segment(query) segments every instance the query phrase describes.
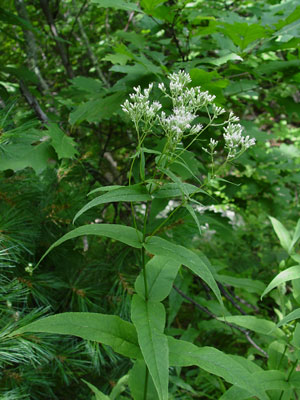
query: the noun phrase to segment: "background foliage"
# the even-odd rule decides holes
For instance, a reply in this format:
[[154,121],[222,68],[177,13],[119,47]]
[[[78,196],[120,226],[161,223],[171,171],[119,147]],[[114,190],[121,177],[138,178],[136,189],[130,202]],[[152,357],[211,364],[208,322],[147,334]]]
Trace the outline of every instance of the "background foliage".
[[[71,229],[74,216],[85,203],[87,193],[100,186],[127,183],[130,158],[136,147],[135,131],[120,106],[135,86],[145,87],[151,82],[165,82],[167,74],[183,69],[190,73],[192,83],[215,95],[217,104],[235,112],[248,134],[257,139],[257,145],[246,153],[211,183],[208,196],[203,197],[199,222],[203,228],[201,237],[190,215],[184,211],[169,220],[161,235],[177,244],[183,241],[209,258],[219,277],[220,288],[228,312],[227,321],[240,329],[222,323],[223,312],[203,282],[182,272],[178,277],[165,305],[168,310],[167,333],[202,346],[210,346],[255,362],[258,373],[277,370],[281,384],[267,392],[270,399],[294,399],[299,395],[298,373],[299,327],[292,317],[283,326],[288,345],[251,320],[236,319],[246,315],[277,323],[299,306],[300,292],[298,268],[279,281],[279,288],[261,296],[269,283],[278,273],[300,264],[299,239],[300,127],[300,7],[297,1],[232,1],[228,0],[160,1],[93,0],[81,2],[74,0],[3,0],[0,10],[0,36],[2,45],[0,71],[0,206],[1,330],[0,393],[2,399],[67,399],[75,395],[77,399],[99,398],[83,380],[109,394],[114,387],[122,388],[123,383],[116,384],[132,367],[132,362],[114,353],[109,346],[68,336],[38,334],[9,338],[10,332],[35,320],[40,316],[69,311],[84,311],[113,314],[130,321],[130,306],[137,269],[133,252],[120,243],[103,238],[87,236],[66,243],[55,250],[34,270],[35,264],[52,243]],[[208,398],[242,398],[235,388],[222,379],[200,369],[171,367],[169,395],[172,399]],[[130,205],[99,205],[78,218],[74,226],[92,222],[131,224]],[[208,176],[209,157],[202,149],[210,138],[218,139],[222,131],[211,129],[186,160],[201,181]],[[179,174],[192,183],[194,177],[188,172],[177,170]],[[160,201],[153,213],[163,211],[168,203]],[[111,398],[129,398],[126,389],[124,393]],[[220,149],[217,163],[221,163],[225,157]],[[295,382],[283,392],[286,381]]]

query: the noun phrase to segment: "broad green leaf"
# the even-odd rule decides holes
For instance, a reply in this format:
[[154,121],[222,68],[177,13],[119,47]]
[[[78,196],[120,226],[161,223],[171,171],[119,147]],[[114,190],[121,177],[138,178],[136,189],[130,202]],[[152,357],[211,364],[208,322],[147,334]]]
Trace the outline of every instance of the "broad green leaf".
[[135,2],[131,2],[126,0],[92,0],[92,3],[94,3],[104,8],[114,8],[118,10],[134,11],[138,12],[142,12],[142,11],[137,5]]
[[[146,365],[144,360],[136,360],[133,367],[129,373],[129,378],[128,383],[133,400],[138,400],[143,399],[145,387]],[[151,375],[148,376],[147,393],[147,400],[158,400],[158,395],[152,380]]]
[[177,183],[166,183],[161,187],[153,193],[153,197],[156,198],[168,198],[182,196],[182,191],[183,189],[183,191],[189,195],[197,192],[201,190],[195,186],[191,184],[186,183],[182,183],[182,190],[181,191],[179,188]]
[[232,386],[218,399],[221,400],[249,400],[249,391],[248,391],[237,386]]
[[83,379],[81,380],[92,390],[95,395],[95,400],[111,400],[108,396],[104,394],[98,389],[95,386]]
[[162,4],[166,2],[166,0],[141,0],[141,5],[145,10],[147,14],[151,14],[155,8]]
[[74,229],[66,234],[54,243],[49,248],[42,257],[37,265],[46,257],[46,255],[56,247],[68,240],[81,236],[86,235],[93,235],[107,237],[119,241],[128,245],[135,248],[141,248],[142,246],[141,239],[142,241],[142,234],[138,231],[131,227],[115,224],[89,224]]
[[103,85],[102,82],[97,79],[81,76],[77,76],[71,80],[73,86],[85,92],[95,94],[93,93],[98,93],[103,89]]
[[290,388],[290,386],[286,379],[285,373],[282,371],[272,370],[268,370],[270,371],[263,371],[255,372],[253,375],[261,384],[264,390],[286,390]]
[[275,326],[280,327],[287,324],[292,321],[297,319],[300,318],[300,308],[298,308],[290,313],[281,320],[281,321]]
[[169,257],[178,262],[186,266],[198,276],[206,282],[208,286],[212,289],[218,300],[222,305],[223,303],[219,289],[211,271],[202,258],[201,258],[191,250],[187,248],[170,242],[166,240],[159,237],[154,236],[146,239],[145,245],[145,249],[152,254]]
[[29,144],[18,143],[20,144],[8,144],[5,148],[5,152],[1,154],[0,161],[0,171],[4,171],[10,169],[14,171],[18,171],[29,167],[33,168],[36,173],[41,173],[49,165],[48,162],[54,156],[52,147],[46,142],[34,146]]
[[72,125],[80,123],[85,120],[89,122],[98,122],[106,118],[110,118],[114,113],[120,109],[120,104],[124,101],[125,97],[125,93],[121,91],[117,91],[119,92],[111,94],[104,98],[92,99],[86,102],[79,105],[75,110],[71,112],[69,119]]
[[192,80],[192,86],[201,86],[202,90],[208,90],[212,94],[216,95],[216,100],[221,103],[226,102],[222,92],[226,87],[229,83],[229,80],[221,78],[223,77],[217,73],[217,71],[208,72],[203,69],[194,68],[190,70],[190,76]]
[[218,320],[223,321],[234,324],[253,331],[261,334],[280,337],[285,337],[284,333],[280,329],[276,328],[276,324],[274,322],[253,316],[243,315],[239,315],[237,316],[233,316],[219,317]]
[[298,241],[300,237],[300,217],[299,219],[296,226],[293,236],[289,251],[290,251],[290,253],[292,252],[293,248]]
[[160,400],[168,400],[168,391],[169,359],[168,342],[167,338],[163,333],[165,325],[165,320],[166,316],[164,307],[162,303],[156,302],[146,301],[138,295],[134,295],[132,300],[131,309],[131,318],[137,331],[139,345],[150,374],[152,378]]
[[273,289],[283,283],[290,280],[294,280],[300,278],[300,265],[296,265],[298,266],[293,266],[279,273],[269,284],[262,294],[261,297],[262,298]]
[[235,22],[234,24],[230,24],[226,23],[223,23],[224,29],[220,29],[228,36],[229,36],[232,41],[243,51],[252,43],[265,37],[267,33],[266,29],[262,26],[258,24],[250,23],[252,24]]
[[282,61],[284,60],[275,61],[271,61],[262,63],[257,69],[256,67],[256,73],[269,75],[279,71],[294,67],[295,68],[299,69],[300,65],[300,60],[295,59],[297,60]]
[[256,293],[260,295],[264,289],[266,285],[262,282],[258,280],[249,279],[245,278],[239,278],[227,275],[221,275],[217,274],[216,278],[220,283],[243,289],[250,293]]
[[[158,302],[164,300],[169,294],[172,288],[173,283],[177,275],[180,265],[180,263],[175,260],[164,257],[159,256],[155,256],[145,265],[146,272],[148,292],[148,299],[151,301],[156,301]],[[138,277],[135,283],[135,288],[137,293],[143,298],[145,298],[144,277],[143,270]]]
[[151,200],[151,196],[147,191],[146,187],[141,185],[134,185],[130,186],[120,187],[110,191],[98,197],[97,197],[89,202],[79,211],[77,213],[74,218],[73,223],[75,222],[77,218],[90,209],[96,206],[107,203],[112,202],[125,202],[142,201],[146,201]]
[[288,253],[291,245],[291,239],[290,234],[287,230],[282,224],[282,223],[275,218],[269,216],[269,220],[270,219],[277,236],[279,239],[282,247],[283,247]]
[[68,312],[43,318],[27,325],[13,332],[11,336],[19,335],[26,332],[39,332],[69,335],[73,335],[84,339],[98,342],[111,346],[114,351],[127,357],[134,358],[142,358],[139,347],[135,328],[132,324],[123,320],[119,317],[114,315],[106,315],[98,313],[84,312]]
[[[168,336],[170,366],[185,367],[195,365],[210,373],[221,377],[226,381],[248,391],[249,397],[255,394],[259,399],[266,400],[268,399],[261,386],[260,382],[239,363],[229,356],[213,347],[198,347],[191,343],[169,337]],[[250,381],[252,385],[248,385]]]
[[51,140],[51,144],[54,148],[56,152],[59,159],[66,158],[72,158],[78,153],[76,149],[75,148],[75,142],[72,138],[67,136],[58,126],[59,125],[52,123],[47,124],[48,134],[50,136]]
[[[290,388],[290,384],[286,381],[284,372],[278,371],[268,370],[270,371],[266,371],[254,372],[253,377],[258,381],[259,381],[264,390],[287,390]],[[249,400],[249,392],[236,386],[233,386],[223,394],[219,400]]]

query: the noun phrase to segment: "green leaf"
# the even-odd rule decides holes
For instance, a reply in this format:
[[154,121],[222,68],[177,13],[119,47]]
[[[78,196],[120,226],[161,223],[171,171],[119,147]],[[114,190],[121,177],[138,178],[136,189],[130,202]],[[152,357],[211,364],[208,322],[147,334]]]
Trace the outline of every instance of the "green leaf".
[[206,282],[208,286],[212,289],[218,300],[222,305],[223,303],[219,289],[215,280],[209,268],[205,262],[199,256],[189,249],[185,247],[172,243],[166,240],[159,237],[154,236],[147,238],[144,246],[146,250],[152,254],[169,257],[178,262],[186,266],[198,276]]
[[93,93],[98,93],[103,89],[103,85],[102,82],[97,79],[81,76],[77,76],[71,80],[73,86],[85,92],[95,94]]
[[182,190],[178,187],[178,183],[166,183],[161,187],[153,193],[153,197],[156,198],[168,198],[182,196],[182,192],[184,192],[188,194],[189,195],[197,192],[202,190],[198,188],[194,185],[186,183],[182,183]]
[[[243,366],[228,355],[212,347],[198,347],[191,343],[169,337],[168,336],[170,366],[185,367],[195,365],[210,373],[221,377],[228,382],[244,389],[248,391],[250,398],[253,394],[263,400],[267,400],[268,398],[261,387],[261,384]],[[250,381],[252,385],[248,385]]]
[[281,246],[289,253],[289,251],[291,244],[292,241],[291,240],[290,234],[287,230],[282,224],[282,223],[275,218],[269,216],[269,220],[270,219],[277,236],[279,238]]
[[13,144],[9,144],[5,146],[5,152],[1,153],[0,162],[0,171],[4,171],[10,169],[14,171],[18,171],[29,167],[33,168],[36,173],[40,173],[49,165],[48,162],[54,156],[53,151],[49,143],[45,142],[34,146],[29,144],[24,143]]
[[75,110],[71,112],[69,119],[72,125],[81,123],[82,121],[86,120],[89,122],[98,122],[106,118],[110,118],[114,113],[120,109],[120,104],[124,101],[125,95],[123,91],[117,91],[119,92],[110,95],[104,98],[93,99],[79,105]]
[[186,204],[185,207],[189,213],[190,213],[198,228],[199,234],[201,237],[202,229],[201,231],[201,226],[198,218],[192,206],[188,204]]
[[293,266],[279,273],[269,284],[262,294],[261,297],[262,298],[274,288],[287,281],[296,279],[300,278],[300,265],[296,265],[298,266]]
[[74,218],[73,223],[75,222],[77,218],[87,211],[93,207],[103,204],[111,202],[123,202],[144,201],[148,201],[152,199],[150,195],[147,191],[146,187],[139,184],[135,185],[122,187],[118,187],[114,190],[112,190],[105,194],[96,198],[89,202],[79,211],[77,213]]
[[118,10],[134,11],[138,12],[142,12],[142,11],[136,4],[136,3],[125,0],[92,0],[92,3],[94,3],[104,8],[114,8]]
[[221,400],[249,400],[249,392],[245,389],[243,389],[237,386],[232,386],[218,399]]
[[83,379],[81,380],[92,390],[95,395],[95,400],[110,400],[110,399],[107,395],[103,394],[100,390],[95,387],[95,386],[88,382]]
[[138,295],[134,295],[132,300],[131,309],[131,317],[137,332],[139,345],[150,374],[152,378],[160,400],[168,400],[168,379],[169,359],[168,342],[167,338],[163,333],[165,325],[165,320],[166,316],[164,307],[161,303],[157,302],[146,301]]
[[120,394],[126,390],[128,382],[129,375],[127,374],[120,378],[113,388],[110,394],[110,399],[112,400],[119,399]]
[[[180,263],[175,260],[164,257],[158,256],[154,256],[145,266],[147,280],[148,294],[148,299],[151,301],[156,301],[158,302],[164,300],[169,294],[172,288],[173,283],[177,275],[180,265]],[[138,295],[145,299],[144,277],[143,270],[136,280],[135,284],[135,288]]]
[[130,246],[136,248],[141,248],[142,246],[141,239],[142,241],[142,234],[137,230],[131,227],[115,224],[89,224],[77,228],[69,232],[50,246],[50,247],[45,253],[40,260],[37,265],[38,266],[48,253],[61,244],[66,241],[80,236],[87,235],[93,235],[107,237],[117,240]]
[[73,335],[84,339],[98,342],[111,346],[114,351],[127,357],[134,358],[141,358],[135,327],[130,323],[123,320],[118,316],[87,312],[69,312],[43,318],[27,325],[13,332],[10,336],[20,335],[26,332],[39,332],[69,335]]
[[276,328],[276,324],[274,322],[253,316],[241,315],[233,316],[219,317],[218,320],[223,321],[234,324],[253,331],[262,334],[271,336],[284,337],[285,335],[280,329]]
[[267,32],[265,28],[258,24],[250,23],[252,24],[235,22],[234,24],[230,24],[226,23],[223,24],[224,28],[222,31],[238,46],[243,52],[250,44],[267,36]]
[[54,148],[56,152],[59,159],[66,158],[72,158],[78,153],[76,149],[75,148],[75,142],[72,138],[67,136],[58,126],[58,125],[53,123],[49,123],[47,126],[49,136],[51,137],[51,144]]
[[[144,360],[136,360],[132,369],[129,374],[129,378],[128,383],[130,390],[132,396],[134,400],[138,400],[143,399],[145,387],[146,367]],[[148,378],[147,391],[147,400],[158,400],[158,396],[150,374]]]
[[281,321],[275,326],[280,327],[287,324],[292,321],[297,319],[300,318],[300,308],[298,308],[290,313],[281,320]]
[[291,253],[295,245],[298,241],[300,237],[300,217],[299,219],[296,226],[293,236],[291,244],[289,249],[289,253]]
[[[263,371],[255,372],[253,375],[260,383],[264,390],[286,390],[290,388],[290,384],[285,380],[285,374],[281,371],[274,371],[270,370],[268,371]],[[236,386],[233,386],[223,394],[219,400],[249,400],[249,392]]]
[[141,0],[141,5],[145,10],[147,14],[152,14],[153,10],[165,2],[167,1],[165,0]]
[[265,288],[265,284],[262,282],[258,280],[249,279],[245,278],[240,278],[234,277],[227,275],[221,275],[217,274],[216,278],[220,283],[224,284],[243,289],[250,293],[256,293],[260,295]]
[[300,264],[300,254],[292,254],[291,257],[292,259]]

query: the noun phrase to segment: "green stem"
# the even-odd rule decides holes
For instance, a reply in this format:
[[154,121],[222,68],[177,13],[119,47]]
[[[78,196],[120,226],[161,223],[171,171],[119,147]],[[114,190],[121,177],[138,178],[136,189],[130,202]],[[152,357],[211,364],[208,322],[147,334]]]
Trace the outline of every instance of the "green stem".
[[144,391],[143,400],[147,400],[147,394],[149,375],[149,371],[146,365],[145,378]]
[[[296,360],[293,364],[288,376],[286,380],[286,382],[289,382],[289,380],[292,374],[293,373],[295,368],[298,363],[298,359],[296,359]],[[284,391],[283,389],[279,398],[279,400],[281,400],[284,393]]]

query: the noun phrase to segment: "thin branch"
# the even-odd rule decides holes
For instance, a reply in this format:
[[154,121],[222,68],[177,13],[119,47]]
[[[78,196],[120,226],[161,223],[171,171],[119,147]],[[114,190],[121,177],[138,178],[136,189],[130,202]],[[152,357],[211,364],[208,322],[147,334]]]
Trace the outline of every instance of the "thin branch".
[[[23,34],[25,39],[25,43],[27,48],[27,62],[29,69],[33,71],[36,75],[39,81],[41,88],[49,95],[49,87],[47,83],[44,79],[38,65],[38,53],[36,41],[34,33],[30,30],[22,26]],[[27,10],[26,5],[23,0],[15,0],[15,7],[17,11],[19,17],[31,24]]]
[[226,290],[224,286],[220,283],[218,283],[218,286],[221,292],[241,314],[246,315],[248,315],[247,314],[233,298]]
[[[136,11],[132,11],[129,16],[127,23],[124,29],[124,33],[125,32],[127,31],[132,20],[134,16],[135,12]],[[139,6],[139,2],[138,1],[137,6]]]
[[49,7],[49,1],[47,0],[40,0],[40,4],[42,9],[45,16],[51,32],[56,43],[57,49],[62,61],[62,63],[66,71],[68,78],[72,78],[74,77],[74,73],[72,69],[67,50],[65,44],[59,36],[58,33],[54,20],[52,13]]
[[37,116],[44,124],[48,124],[48,118],[41,108],[37,100],[34,96],[29,90],[24,81],[20,80],[19,85],[20,83],[20,88],[21,92],[29,105],[34,111]]
[[204,312],[213,318],[216,319],[221,322],[230,327],[239,331],[244,334],[249,343],[267,358],[268,358],[268,354],[258,345],[256,343],[250,336],[250,332],[238,326],[225,321],[222,321],[218,320],[218,316],[214,314],[209,310],[205,307],[201,305],[194,300],[183,292],[177,287],[173,284],[173,288],[185,299],[194,305],[195,307]]

